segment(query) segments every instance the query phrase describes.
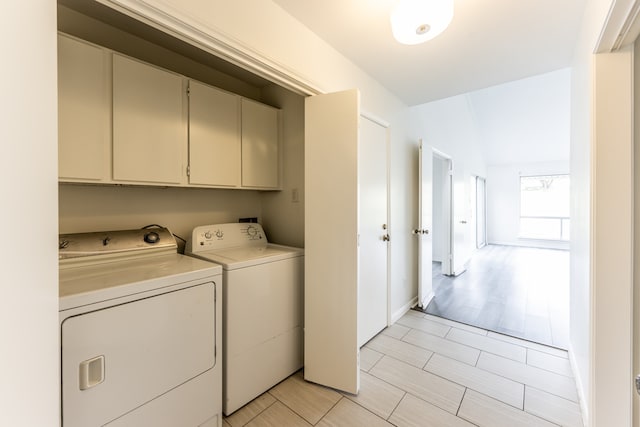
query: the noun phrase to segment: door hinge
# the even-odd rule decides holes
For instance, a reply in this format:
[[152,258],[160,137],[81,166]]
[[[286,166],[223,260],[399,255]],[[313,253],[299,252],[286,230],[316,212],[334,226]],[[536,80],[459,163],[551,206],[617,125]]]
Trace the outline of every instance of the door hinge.
[[189,178],[190,176],[190,165],[188,165],[186,169],[186,174]]

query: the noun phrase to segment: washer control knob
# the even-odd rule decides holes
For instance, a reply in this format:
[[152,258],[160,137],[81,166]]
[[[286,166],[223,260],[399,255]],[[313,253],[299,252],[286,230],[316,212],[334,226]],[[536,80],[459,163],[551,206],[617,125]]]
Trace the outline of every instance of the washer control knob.
[[207,239],[211,239],[212,237],[212,233],[210,231],[206,231],[204,234],[204,237]]
[[160,237],[158,233],[154,232],[149,232],[144,235],[144,241],[147,243],[153,244],[157,243],[160,239]]
[[258,233],[258,231],[256,227],[249,225],[246,231],[246,232],[251,238],[255,238]]

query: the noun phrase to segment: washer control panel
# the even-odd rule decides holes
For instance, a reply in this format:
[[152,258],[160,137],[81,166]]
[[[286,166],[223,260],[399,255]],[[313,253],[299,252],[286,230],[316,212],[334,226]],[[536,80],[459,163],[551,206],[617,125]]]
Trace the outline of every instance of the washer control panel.
[[190,246],[192,252],[196,252],[205,250],[220,249],[232,247],[253,246],[260,246],[267,245],[268,242],[261,225],[257,223],[227,223],[223,224],[208,225],[196,227],[193,231]]

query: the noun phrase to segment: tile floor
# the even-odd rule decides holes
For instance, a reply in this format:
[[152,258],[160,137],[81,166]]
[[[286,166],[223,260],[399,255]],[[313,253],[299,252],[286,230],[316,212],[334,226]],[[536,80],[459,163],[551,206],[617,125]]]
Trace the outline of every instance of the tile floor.
[[394,325],[384,330],[361,349],[361,390],[357,397],[303,381],[302,371],[294,374],[224,420],[224,427],[252,426],[367,426],[472,427],[565,426],[574,427],[583,426],[575,385],[566,351],[510,337],[415,311],[410,311]]

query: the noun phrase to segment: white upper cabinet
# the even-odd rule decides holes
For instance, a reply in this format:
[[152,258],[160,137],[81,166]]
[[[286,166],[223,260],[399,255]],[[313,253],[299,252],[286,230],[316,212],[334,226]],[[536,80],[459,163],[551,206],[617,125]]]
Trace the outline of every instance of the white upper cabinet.
[[169,72],[113,53],[113,180],[118,181],[126,181],[173,184],[182,184],[186,177],[186,159],[187,139],[186,110],[184,100],[186,93],[181,76]]
[[236,95],[190,80],[189,85],[189,161],[190,169],[189,184],[235,187],[240,187],[241,144],[240,127],[240,97]]
[[101,182],[110,180],[110,119],[111,97],[109,83],[110,56],[103,49],[63,35],[58,35],[58,92],[59,176],[61,180],[72,181],[90,181]]
[[109,184],[128,184],[256,189],[271,190],[280,189],[280,110],[207,85],[177,74],[65,35],[59,34],[59,178],[61,182],[91,182]]
[[242,99],[242,186],[252,188],[275,189],[279,188],[279,110],[275,108],[246,99]]

